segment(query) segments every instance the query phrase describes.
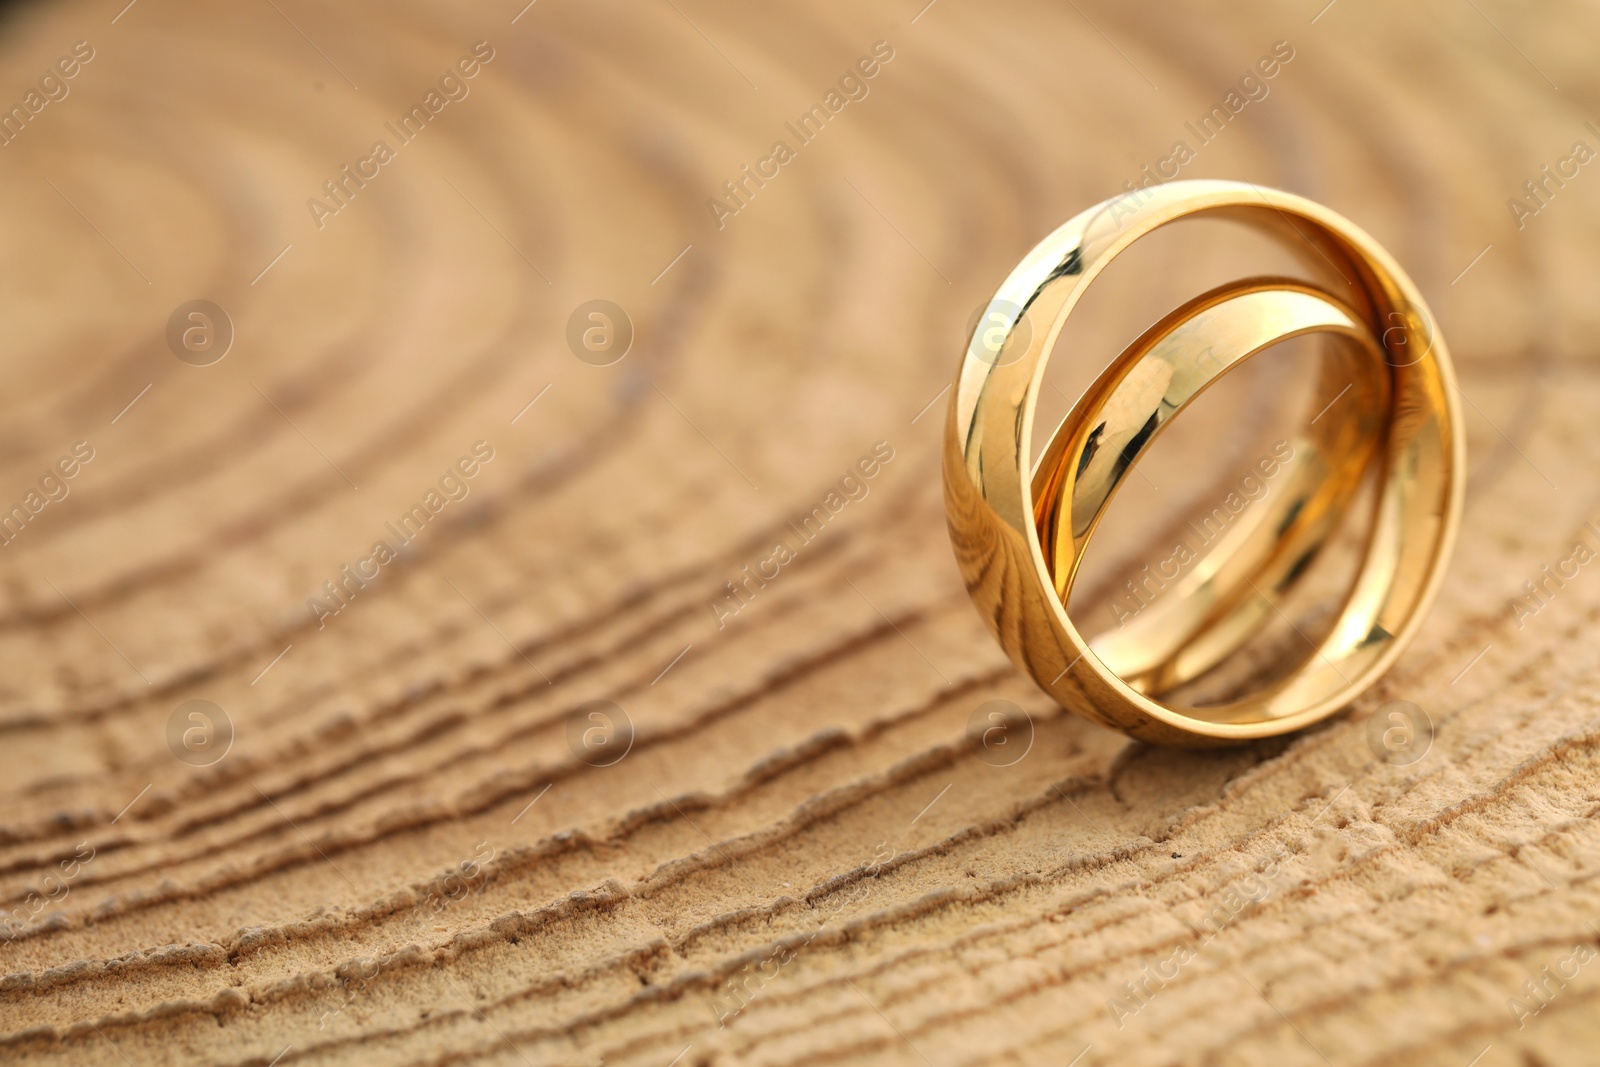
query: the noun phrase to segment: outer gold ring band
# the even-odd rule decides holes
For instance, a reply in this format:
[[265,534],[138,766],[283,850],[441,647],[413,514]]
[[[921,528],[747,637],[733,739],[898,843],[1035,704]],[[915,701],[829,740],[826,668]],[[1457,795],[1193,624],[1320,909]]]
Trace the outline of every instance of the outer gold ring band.
[[[984,344],[975,335],[960,364],[946,421],[944,484],[953,548],[973,601],[1008,655],[1063,707],[1144,740],[1194,745],[1234,742],[1297,730],[1346,706],[1381,677],[1414,635],[1441,582],[1460,520],[1465,460],[1454,378],[1447,351],[1416,288],[1376,241],[1331,210],[1291,194],[1233,182],[1178,181],[1099,204],[1068,221],[1030,252],[999,288],[985,318],[1000,324]],[[1324,355],[1322,395],[1333,396],[1342,375],[1361,385],[1357,415],[1343,413],[1326,428],[1306,427],[1313,459],[1296,465],[1294,524],[1256,523],[1220,548],[1180,600],[1137,635],[1089,639],[1079,632],[1063,606],[1084,547],[1123,474],[1171,417],[1219,375],[1282,338],[1311,332],[1334,335],[1345,356]],[[1255,278],[1204,295],[1162,321],[1112,363],[1076,404],[1035,466],[1029,457],[1036,401],[1050,351],[1089,284],[1130,244],[1169,222],[1202,215],[1229,219],[1264,232],[1295,254],[1317,283]],[[1161,694],[1227,658],[1266,620],[1343,513],[1371,458],[1377,500],[1359,571],[1330,629],[1289,673],[1249,696],[1224,704],[1193,706],[1163,701]]]

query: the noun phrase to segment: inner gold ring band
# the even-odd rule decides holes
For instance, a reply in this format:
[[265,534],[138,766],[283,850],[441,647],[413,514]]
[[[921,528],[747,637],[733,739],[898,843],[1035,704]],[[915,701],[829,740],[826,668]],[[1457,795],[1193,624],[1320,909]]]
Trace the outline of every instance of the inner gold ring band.
[[[946,425],[944,480],[953,547],[974,602],[1009,655],[1064,707],[1144,739],[1210,745],[1281,733],[1305,726],[1348,704],[1383,674],[1415,632],[1439,585],[1459,523],[1465,451],[1449,358],[1414,285],[1374,241],[1347,220],[1301,197],[1248,185],[1209,181],[1172,183],[1141,192],[1135,209],[1122,197],[1083,212],[1041,242],[1003,283],[989,309],[1002,317],[998,351],[1015,335],[1021,352],[989,359],[975,340],[961,361]],[[1079,633],[1063,607],[1085,545],[1116,486],[1167,420],[1222,372],[1277,341],[1311,331],[1337,338],[1324,357],[1319,395],[1331,398],[1349,384],[1358,403],[1303,428],[1279,505],[1229,532],[1159,610],[1092,642]],[[1174,312],[1123,353],[1080,398],[1035,467],[1028,459],[1036,400],[1049,352],[1083,292],[1117,254],[1161,225],[1199,215],[1229,219],[1260,230],[1283,244],[1321,284],[1258,278],[1210,292]],[[1342,514],[1370,459],[1376,470],[1376,508],[1361,567],[1332,627],[1292,672],[1247,698],[1202,708],[1163,702],[1159,695],[1219,664],[1263,624]]]
[[[1183,406],[1227,372],[1272,345],[1299,336],[1319,333],[1339,342],[1324,350],[1318,392],[1274,479],[1278,489],[1259,506],[1228,513],[1197,563],[1127,624],[1089,640],[1090,649],[1107,668],[1143,693],[1161,693],[1196,679],[1243,645],[1277,611],[1277,604],[1325,543],[1358,487],[1389,416],[1388,368],[1381,351],[1352,310],[1315,288],[1289,279],[1254,279],[1222,287],[1193,300],[1151,328],[1110,366],[1064,421],[1033,476],[1036,522],[1058,598],[1066,604],[1091,533],[1135,462]],[[1314,417],[1337,400],[1338,418]]]

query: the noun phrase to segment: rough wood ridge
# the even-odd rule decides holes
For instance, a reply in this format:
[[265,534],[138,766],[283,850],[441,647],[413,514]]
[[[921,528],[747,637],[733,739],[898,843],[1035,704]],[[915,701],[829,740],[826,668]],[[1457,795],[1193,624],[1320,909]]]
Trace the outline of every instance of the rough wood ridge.
[[[0,1062],[91,1064],[1047,1064],[1494,1065],[1592,1063],[1600,1044],[1600,652],[1596,246],[1600,237],[1598,12],[1589,4],[1180,4],[886,3],[265,3],[100,0],[10,7],[0,19],[2,402],[0,438],[0,896]],[[1374,233],[1418,279],[1453,346],[1466,403],[1472,478],[1461,546],[1427,629],[1376,693],[1309,734],[1217,753],[1148,748],[1058,713],[1001,657],[961,590],[945,534],[936,458],[945,386],[971,314],[1039,235],[1126,182],[1174,175],[1256,180],[1321,199]],[[1199,502],[1247,465],[1278,394],[1263,386],[1193,413],[1210,465],[1169,492]],[[1372,716],[1393,699],[1423,707],[1436,732],[1424,757],[1396,766],[1369,739]],[[1199,253],[1155,271],[1132,332],[1195,290]],[[1010,700],[1032,719],[1010,750],[985,745],[984,704]]]

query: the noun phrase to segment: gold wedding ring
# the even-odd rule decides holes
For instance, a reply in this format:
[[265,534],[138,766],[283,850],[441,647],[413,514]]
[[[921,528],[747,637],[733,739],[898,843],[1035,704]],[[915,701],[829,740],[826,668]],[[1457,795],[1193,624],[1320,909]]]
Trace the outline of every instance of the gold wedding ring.
[[[1415,286],[1372,238],[1336,213],[1298,196],[1246,184],[1218,181],[1176,181],[1101,203],[1068,221],[1033,249],[1001,285],[973,333],[954,382],[942,466],[952,545],[972,600],[1008,655],[1063,707],[1144,740],[1192,745],[1219,744],[1284,733],[1306,726],[1349,704],[1385,672],[1415,633],[1442,580],[1460,519],[1466,459],[1453,373],[1446,349]],[[1176,414],[1229,370],[1278,343],[1309,334],[1324,339],[1315,396],[1284,455],[1261,462],[1281,491],[1239,514],[1148,607],[1118,627],[1086,639],[1065,609],[1088,542],[1122,480]],[[1185,303],[1137,338],[1079,397],[1035,464],[1030,459],[1035,408],[1049,353],[1089,284],[1130,244],[1172,221],[1197,217],[1228,219],[1264,233],[1294,255],[1313,280],[1260,276],[1221,286]],[[1270,621],[1350,511],[1363,482],[1375,492],[1359,567],[1326,632],[1305,642],[1304,657],[1257,690],[1215,702],[1182,703],[1170,694],[1223,665]]]

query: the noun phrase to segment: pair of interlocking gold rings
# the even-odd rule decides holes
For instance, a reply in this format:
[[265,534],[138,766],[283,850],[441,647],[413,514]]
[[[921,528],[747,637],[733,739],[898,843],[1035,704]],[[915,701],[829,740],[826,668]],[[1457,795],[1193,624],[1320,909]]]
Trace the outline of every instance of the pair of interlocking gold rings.
[[[1144,740],[1192,745],[1236,742],[1300,729],[1346,706],[1379,678],[1413,637],[1438,589],[1460,523],[1465,457],[1453,369],[1416,287],[1373,239],[1336,213],[1300,197],[1252,185],[1218,181],[1177,181],[1100,204],[1071,219],[1034,248],[1001,285],[967,347],[952,391],[942,458],[952,546],[973,600],[1008,655],[1063,707]],[[1325,336],[1316,391],[1268,498],[1244,511],[1163,594],[1119,627],[1086,639],[1065,609],[1087,544],[1122,481],[1173,416],[1223,374],[1280,341],[1312,334]],[[1090,283],[1133,242],[1174,221],[1197,217],[1229,219],[1265,233],[1293,253],[1318,283],[1271,276],[1247,278],[1197,296],[1158,322],[1118,356],[1076,402],[1035,464],[1030,459],[1035,408],[1049,353]],[[1351,508],[1364,481],[1375,488],[1359,566],[1330,624],[1289,669],[1253,692],[1218,703],[1181,704],[1168,696],[1234,657],[1270,621]]]

